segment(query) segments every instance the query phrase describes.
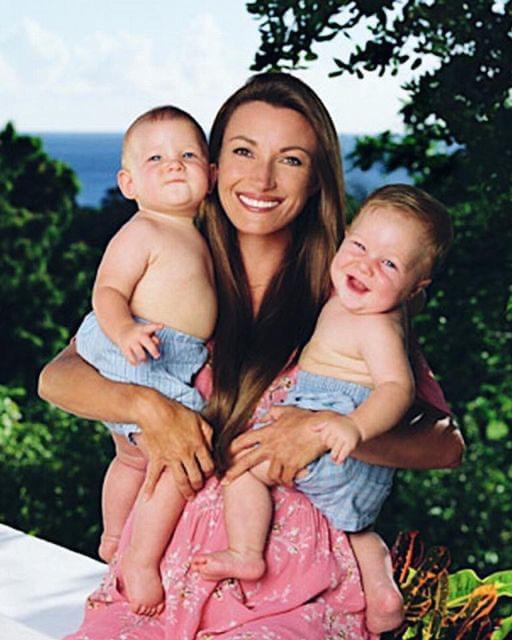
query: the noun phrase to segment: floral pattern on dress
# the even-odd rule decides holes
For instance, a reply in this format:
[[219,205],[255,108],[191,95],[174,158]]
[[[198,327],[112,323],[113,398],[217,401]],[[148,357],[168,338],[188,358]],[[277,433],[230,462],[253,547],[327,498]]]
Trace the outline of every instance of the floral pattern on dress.
[[[260,580],[250,582],[230,579],[217,582],[207,581],[191,569],[191,560],[196,553],[220,550],[226,546],[227,538],[224,525],[222,488],[215,478],[211,478],[192,502],[187,503],[161,563],[161,571],[166,600],[165,611],[157,618],[142,617],[131,613],[127,602],[117,589],[117,563],[113,563],[99,588],[88,598],[84,620],[80,629],[65,640],[365,640],[371,637],[364,625],[364,599],[355,558],[346,535],[332,528],[322,514],[298,491],[284,487],[272,488],[274,507],[273,518],[266,549],[267,572]],[[281,402],[293,384],[295,368],[281,376],[269,387],[257,409],[256,420],[267,412],[270,406]],[[120,554],[126,546],[131,528],[131,519],[125,528],[120,544]]]

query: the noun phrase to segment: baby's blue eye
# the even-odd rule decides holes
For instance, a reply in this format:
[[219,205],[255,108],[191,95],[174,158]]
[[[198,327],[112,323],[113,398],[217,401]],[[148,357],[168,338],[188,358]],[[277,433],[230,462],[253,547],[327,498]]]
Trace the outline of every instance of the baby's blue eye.
[[160,161],[162,158],[162,156],[158,154],[156,154],[149,157],[149,161],[153,162],[154,161]]
[[196,155],[195,153],[191,151],[186,151],[188,152],[183,152],[182,157],[185,159],[191,159],[195,157],[196,157]]
[[397,270],[397,268],[396,264],[392,261],[388,259],[384,259],[386,260],[383,260],[383,264],[387,267],[394,270]]

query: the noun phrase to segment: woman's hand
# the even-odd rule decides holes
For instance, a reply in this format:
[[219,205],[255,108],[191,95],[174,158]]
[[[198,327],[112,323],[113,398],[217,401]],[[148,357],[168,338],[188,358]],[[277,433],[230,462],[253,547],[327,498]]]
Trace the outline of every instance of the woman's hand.
[[237,437],[231,445],[231,451],[235,458],[235,462],[225,475],[225,481],[230,482],[248,470],[264,461],[269,461],[268,479],[272,483],[292,486],[295,475],[311,462],[328,450],[322,442],[319,434],[314,431],[314,427],[325,424],[333,414],[327,411],[314,412],[294,407],[273,407],[267,415],[273,421],[269,425],[256,430],[251,430]]
[[146,393],[139,398],[140,405],[136,412],[138,416],[137,423],[143,433],[137,437],[148,459],[148,465],[144,489],[146,496],[151,495],[158,480],[165,467],[170,467],[178,489],[185,499],[190,500],[203,485],[204,479],[213,473],[214,467],[210,452],[211,446],[212,429],[198,414],[177,402],[169,400],[155,391],[148,389]]
[[198,415],[174,401],[169,400],[155,390],[141,386],[112,381],[103,377],[77,354],[75,344],[70,344],[52,361],[44,367],[39,379],[39,395],[44,399],[71,413],[94,420],[137,424],[143,432],[143,446],[148,452],[148,473],[145,488],[147,494],[151,493],[166,464],[172,468],[179,489],[186,499],[191,499],[203,483],[204,477],[213,473],[213,464],[210,453],[211,429]]

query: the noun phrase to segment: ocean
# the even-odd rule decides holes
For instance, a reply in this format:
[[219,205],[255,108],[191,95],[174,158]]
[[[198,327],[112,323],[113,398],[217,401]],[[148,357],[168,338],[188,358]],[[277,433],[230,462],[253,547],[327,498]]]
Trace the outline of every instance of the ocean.
[[[42,139],[44,148],[50,157],[63,161],[71,167],[77,175],[81,186],[78,201],[80,205],[98,207],[107,189],[116,187],[116,175],[119,165],[122,137],[121,133],[45,133],[32,133]],[[355,146],[356,136],[341,134],[340,139],[344,157],[344,166],[348,193],[360,199],[376,187],[393,182],[411,182],[405,169],[386,174],[382,168],[377,166],[366,172],[352,167],[348,156]]]

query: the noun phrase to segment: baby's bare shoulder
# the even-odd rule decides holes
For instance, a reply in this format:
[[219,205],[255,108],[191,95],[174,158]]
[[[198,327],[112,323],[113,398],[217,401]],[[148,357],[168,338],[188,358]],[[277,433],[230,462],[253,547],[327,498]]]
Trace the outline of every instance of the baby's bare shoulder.
[[135,214],[132,218],[125,223],[116,233],[111,240],[116,242],[121,241],[130,241],[137,240],[141,241],[148,237],[157,235],[158,230],[153,221]]
[[370,314],[354,316],[350,319],[350,327],[353,338],[359,344],[362,349],[371,344],[378,344],[392,340],[403,341],[406,334],[404,325],[401,314],[395,311],[392,311],[384,313]]

